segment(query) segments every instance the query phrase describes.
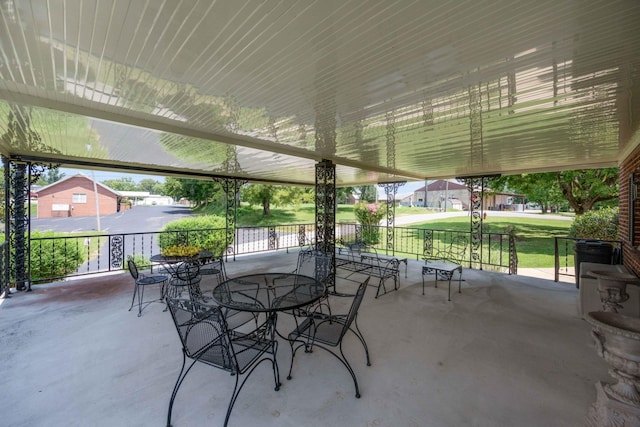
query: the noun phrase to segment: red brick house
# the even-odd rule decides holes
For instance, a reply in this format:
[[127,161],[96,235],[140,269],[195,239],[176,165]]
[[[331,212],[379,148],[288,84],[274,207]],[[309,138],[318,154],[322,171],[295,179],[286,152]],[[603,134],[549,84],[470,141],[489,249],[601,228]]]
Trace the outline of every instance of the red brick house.
[[[95,216],[96,212],[96,204],[94,188],[94,180],[82,174],[76,174],[44,187],[37,192],[38,200],[38,218]],[[118,192],[96,181],[95,191],[97,189],[100,215],[108,215],[118,212],[120,196]]]

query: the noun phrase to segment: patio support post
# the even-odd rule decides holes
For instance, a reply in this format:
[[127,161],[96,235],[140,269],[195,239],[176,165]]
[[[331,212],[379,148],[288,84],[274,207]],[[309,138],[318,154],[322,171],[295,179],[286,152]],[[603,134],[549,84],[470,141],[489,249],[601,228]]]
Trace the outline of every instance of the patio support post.
[[478,265],[480,270],[482,270],[482,245],[483,235],[482,231],[483,225],[483,199],[484,193],[485,177],[474,177],[467,180],[471,196],[470,199],[471,224],[470,229],[471,242],[470,247],[470,256],[471,266]]
[[316,174],[315,181],[315,210],[316,232],[316,249],[325,253],[331,254],[335,254],[335,227],[336,203],[335,165],[329,160],[323,160],[315,165],[315,170]]
[[10,216],[8,207],[11,199],[10,194],[10,166],[9,159],[2,155],[2,161],[4,169],[4,207],[5,205],[4,214],[4,233],[6,237],[5,246],[2,252],[3,261],[2,259],[3,266],[2,271],[2,286],[0,286],[0,294],[4,295],[5,298],[10,296],[10,271],[11,261],[10,257],[11,253],[9,241],[10,229]]
[[233,178],[215,178],[213,179],[221,184],[226,197],[226,215],[225,226],[226,232],[225,245],[227,254],[232,251],[233,255],[234,261],[236,252],[235,248],[235,238],[237,219],[237,198],[239,193],[240,187],[246,183],[246,181]]
[[395,255],[394,244],[395,220],[395,198],[398,188],[404,184],[404,182],[397,182],[393,183],[381,183],[378,185],[385,190],[386,198],[386,220],[387,218],[386,227],[386,254]]
[[11,195],[7,208],[10,217],[9,222],[9,233],[6,238],[10,245],[10,251],[13,256],[13,261],[10,265],[10,275],[15,281],[17,291],[30,290],[26,266],[26,235],[28,218],[28,214],[25,208],[25,192],[29,191],[27,175],[27,164],[10,161],[8,166],[9,172],[8,188]]

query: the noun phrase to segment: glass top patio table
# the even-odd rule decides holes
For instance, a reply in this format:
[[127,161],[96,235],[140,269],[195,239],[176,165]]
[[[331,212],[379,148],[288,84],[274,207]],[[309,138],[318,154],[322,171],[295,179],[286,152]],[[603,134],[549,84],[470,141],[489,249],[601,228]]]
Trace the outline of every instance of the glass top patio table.
[[255,312],[273,312],[290,310],[311,304],[321,298],[326,292],[326,285],[312,277],[290,273],[260,273],[236,277],[226,280],[213,289],[213,299],[221,306],[235,310]]
[[167,256],[160,254],[158,254],[151,256],[150,261],[155,263],[159,263],[165,265],[170,273],[175,277],[177,269],[181,263],[189,261],[197,261],[201,263],[214,257],[212,252],[204,250],[193,256]]

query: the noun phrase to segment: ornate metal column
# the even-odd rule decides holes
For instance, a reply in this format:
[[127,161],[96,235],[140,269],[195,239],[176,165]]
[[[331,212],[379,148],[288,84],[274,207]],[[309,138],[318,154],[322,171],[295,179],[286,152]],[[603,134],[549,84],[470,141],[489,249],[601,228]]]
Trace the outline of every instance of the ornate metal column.
[[10,250],[12,261],[10,264],[10,276],[15,282],[16,290],[30,290],[30,285],[27,273],[27,245],[28,239],[26,235],[29,221],[25,207],[25,192],[29,191],[27,175],[27,164],[10,161],[8,168],[9,175],[8,184],[8,188],[11,195],[9,202],[6,208],[9,214],[9,232],[7,239],[10,245]]
[[316,164],[315,191],[315,210],[316,232],[316,249],[329,254],[335,253],[335,226],[336,204],[335,165],[329,160],[323,160]]
[[7,297],[9,296],[10,292],[11,266],[11,254],[10,247],[11,247],[9,238],[10,234],[10,222],[11,218],[8,207],[11,199],[10,194],[10,166],[9,159],[2,155],[2,161],[4,169],[4,192],[3,196],[4,198],[4,231],[7,245],[2,252],[2,258],[3,256],[2,264],[4,268],[2,270],[3,275],[2,280],[2,284],[0,287],[0,293]]
[[237,218],[237,199],[240,189],[240,187],[246,183],[246,181],[233,178],[214,178],[215,181],[220,183],[226,196],[226,219],[225,223],[226,233],[225,245],[227,254],[231,252],[235,261],[235,237]]
[[389,254],[395,255],[394,245],[395,219],[395,198],[398,188],[404,184],[404,182],[395,182],[393,183],[380,183],[379,186],[384,188],[386,196],[386,216],[387,220],[386,229],[386,253]]
[[470,200],[471,223],[470,232],[471,237],[470,252],[471,264],[478,266],[479,269],[482,269],[482,242],[483,238],[482,234],[483,214],[483,201],[485,177],[476,177],[467,179],[467,183],[471,195]]

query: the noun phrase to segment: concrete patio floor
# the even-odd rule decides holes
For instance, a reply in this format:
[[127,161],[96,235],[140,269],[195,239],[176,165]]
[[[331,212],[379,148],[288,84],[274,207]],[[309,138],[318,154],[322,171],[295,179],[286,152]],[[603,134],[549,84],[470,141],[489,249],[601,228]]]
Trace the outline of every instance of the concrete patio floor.
[[[419,261],[409,261],[409,278],[401,277],[401,289],[374,300],[375,288],[368,289],[359,314],[359,324],[371,350],[372,366],[366,367],[362,347],[352,334],[345,339],[345,349],[360,383],[362,397],[356,400],[352,380],[342,365],[332,356],[320,350],[296,355],[292,380],[286,380],[291,355],[288,344],[281,341],[278,354],[283,387],[276,393],[270,368],[265,363],[253,373],[239,397],[230,419],[230,426],[582,426],[589,406],[596,399],[595,382],[609,380],[606,363],[596,355],[587,323],[577,313],[578,292],[573,284],[466,269],[461,294],[452,293],[452,302],[447,302],[447,286],[443,281],[436,290],[430,282],[423,297]],[[139,319],[129,308],[133,286],[128,273],[36,286],[33,292],[15,294],[0,305],[0,359],[3,367],[0,379],[3,401],[0,426],[165,426],[168,401],[182,362],[179,340],[170,317],[161,304],[148,305]],[[224,372],[205,365],[194,367],[180,390],[174,407],[173,426],[222,425],[234,379]],[[229,277],[252,271],[292,271],[298,254],[281,252],[243,257],[226,263]],[[292,327],[291,319],[281,314],[277,329],[287,333]]]

